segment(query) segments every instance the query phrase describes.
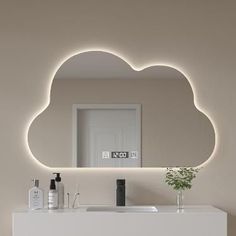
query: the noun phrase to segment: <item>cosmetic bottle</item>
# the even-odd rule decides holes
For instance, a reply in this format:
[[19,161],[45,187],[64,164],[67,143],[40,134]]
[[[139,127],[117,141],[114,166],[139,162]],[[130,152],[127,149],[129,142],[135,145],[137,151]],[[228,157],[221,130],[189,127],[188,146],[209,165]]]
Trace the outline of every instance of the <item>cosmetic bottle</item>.
[[48,209],[55,210],[53,209],[58,209],[58,192],[56,188],[55,180],[53,179],[51,179],[50,184],[50,188],[48,194]]
[[62,183],[60,173],[52,173],[57,176],[55,177],[56,185],[56,189],[58,192],[58,205],[59,203],[58,207],[61,209],[64,208],[64,184]]
[[29,209],[33,210],[42,209],[43,207],[44,202],[43,197],[43,189],[42,191],[39,187],[39,181],[40,180],[36,179],[31,180],[33,181],[33,185],[34,185],[29,191]]

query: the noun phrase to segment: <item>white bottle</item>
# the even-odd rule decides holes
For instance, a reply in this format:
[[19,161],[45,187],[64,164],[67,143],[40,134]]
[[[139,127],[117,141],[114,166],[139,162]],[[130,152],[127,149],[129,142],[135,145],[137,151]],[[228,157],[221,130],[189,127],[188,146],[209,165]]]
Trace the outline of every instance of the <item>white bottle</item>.
[[49,209],[53,210],[58,209],[58,191],[56,189],[55,180],[53,179],[51,179],[49,192],[48,193],[48,209]]
[[61,181],[61,178],[60,173],[52,173],[56,175],[55,179],[56,183],[56,188],[58,192],[58,196],[59,206],[57,206],[61,209],[65,208],[64,207],[64,185]]
[[39,181],[40,180],[36,179],[31,180],[33,181],[34,185],[29,191],[29,209],[33,210],[42,209],[44,204],[43,193],[43,189],[42,191],[39,187]]

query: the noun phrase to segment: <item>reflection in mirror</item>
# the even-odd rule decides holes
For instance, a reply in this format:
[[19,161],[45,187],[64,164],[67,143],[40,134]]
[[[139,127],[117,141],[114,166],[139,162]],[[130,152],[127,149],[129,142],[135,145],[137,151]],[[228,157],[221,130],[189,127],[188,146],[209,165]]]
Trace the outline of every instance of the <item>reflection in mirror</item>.
[[92,51],[79,54],[66,61],[57,72],[52,84],[51,91],[50,104],[33,122],[29,130],[29,145],[34,156],[45,165],[52,167],[150,167],[197,166],[209,158],[214,148],[215,142],[214,128],[208,118],[195,107],[193,97],[193,92],[189,83],[182,73],[170,67],[164,66],[153,66],[140,71],[135,71],[123,60],[112,54],[99,51]]

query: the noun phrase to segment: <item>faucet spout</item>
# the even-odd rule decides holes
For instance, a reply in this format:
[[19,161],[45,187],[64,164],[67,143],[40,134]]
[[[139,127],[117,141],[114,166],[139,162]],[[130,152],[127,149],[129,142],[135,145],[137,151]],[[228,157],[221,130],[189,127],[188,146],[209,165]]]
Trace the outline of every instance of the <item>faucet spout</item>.
[[126,195],[125,186],[125,179],[117,179],[116,184],[117,184],[116,195],[116,206],[125,206]]

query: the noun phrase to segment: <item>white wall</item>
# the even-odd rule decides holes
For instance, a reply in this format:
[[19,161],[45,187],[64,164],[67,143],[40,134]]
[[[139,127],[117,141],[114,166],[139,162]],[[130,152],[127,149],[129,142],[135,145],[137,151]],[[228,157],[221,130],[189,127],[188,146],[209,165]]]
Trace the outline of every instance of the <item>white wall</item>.
[[[11,236],[11,212],[16,208],[25,206],[27,199],[27,190],[29,186],[29,180],[34,177],[40,178],[43,188],[47,186],[52,169],[48,169],[40,165],[31,158],[25,142],[27,126],[32,117],[45,103],[51,78],[54,71],[61,59],[77,50],[81,50],[93,47],[110,49],[123,55],[136,66],[141,66],[150,63],[167,63],[183,70],[189,77],[195,89],[196,101],[201,107],[205,109],[214,122],[217,129],[218,145],[211,162],[206,165],[199,175],[192,190],[186,193],[185,199],[186,203],[215,205],[229,212],[229,235],[233,236],[236,232],[236,225],[235,148],[236,130],[235,121],[236,117],[235,106],[236,96],[234,91],[236,84],[235,75],[236,49],[235,44],[236,36],[235,25],[236,17],[235,13],[236,5],[234,1],[209,0],[205,1],[165,1],[158,0],[138,1],[104,1],[62,1],[58,0],[44,1],[32,1],[28,0],[16,1],[2,0],[0,10],[0,101],[1,113],[0,152],[1,156],[0,175],[1,196],[0,211],[0,235]],[[174,203],[174,194],[163,182],[163,173],[157,169],[148,170],[143,169],[130,171],[124,170],[62,170],[65,183],[68,191],[74,191],[77,182],[80,186],[82,203],[110,203],[114,201],[114,180],[118,177],[125,177],[128,181],[128,191],[129,199],[136,203]]]

